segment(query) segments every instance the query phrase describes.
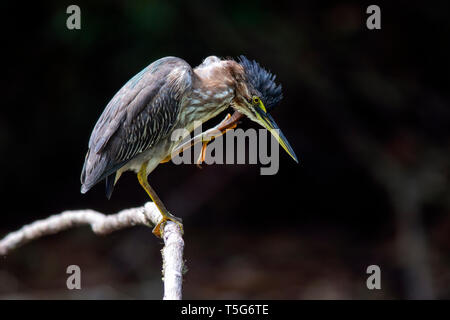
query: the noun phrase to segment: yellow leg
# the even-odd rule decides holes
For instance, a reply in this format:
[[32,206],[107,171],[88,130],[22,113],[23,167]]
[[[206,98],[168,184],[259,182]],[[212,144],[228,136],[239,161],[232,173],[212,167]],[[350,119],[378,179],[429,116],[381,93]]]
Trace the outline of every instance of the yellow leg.
[[157,236],[161,238],[162,236],[163,225],[169,220],[175,222],[180,228],[183,233],[183,227],[181,219],[170,214],[156,193],[153,189],[149,184],[147,178],[147,161],[142,166],[137,175],[139,182],[144,189],[158,208],[163,218],[154,228],[152,232]]
[[201,151],[199,157],[197,161],[197,165],[200,169],[201,168],[201,164],[205,161],[206,155],[206,150],[208,143],[209,142],[203,142]]

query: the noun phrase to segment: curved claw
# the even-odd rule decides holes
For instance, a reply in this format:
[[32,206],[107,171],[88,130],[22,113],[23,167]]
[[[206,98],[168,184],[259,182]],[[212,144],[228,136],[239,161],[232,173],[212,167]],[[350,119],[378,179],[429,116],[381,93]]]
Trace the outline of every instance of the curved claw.
[[164,226],[165,225],[167,221],[171,221],[177,224],[181,231],[181,234],[184,234],[184,230],[181,218],[176,217],[172,215],[169,216],[163,215],[163,217],[159,223],[153,228],[152,233],[156,236],[160,238],[162,238],[163,234]]

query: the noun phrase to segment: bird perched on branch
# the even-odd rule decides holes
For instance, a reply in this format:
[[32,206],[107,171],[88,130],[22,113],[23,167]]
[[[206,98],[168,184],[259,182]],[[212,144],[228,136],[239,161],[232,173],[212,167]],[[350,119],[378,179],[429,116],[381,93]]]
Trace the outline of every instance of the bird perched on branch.
[[232,117],[228,116],[221,124],[220,129],[223,132],[236,126],[237,120],[243,115],[258,123],[271,132],[291,157],[297,162],[295,153],[268,112],[282,99],[281,85],[275,84],[275,76],[263,68],[256,62],[241,56],[238,60],[228,59],[221,59],[215,56],[205,58],[202,64],[194,69],[182,59],[174,57],[165,57],[154,62],[133,77],[119,90],[108,104],[96,124],[91,135],[85,160],[81,175],[81,192],[85,193],[100,181],[106,179],[106,194],[109,199],[115,184],[122,173],[128,170],[135,171],[141,185],[161,212],[163,219],[153,230],[154,234],[161,236],[161,225],[170,219],[181,226],[181,219],[171,215],[147,181],[147,176],[162,162],[170,160],[171,153],[179,141],[173,141],[170,134],[177,128],[184,128],[192,132],[196,121],[205,122],[231,106],[235,111]]

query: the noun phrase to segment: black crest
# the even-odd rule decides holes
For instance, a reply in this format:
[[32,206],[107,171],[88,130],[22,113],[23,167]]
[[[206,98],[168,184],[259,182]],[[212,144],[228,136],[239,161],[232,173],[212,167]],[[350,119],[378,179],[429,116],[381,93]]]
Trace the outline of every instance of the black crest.
[[276,105],[281,101],[283,97],[282,92],[282,86],[275,83],[276,76],[271,73],[260,66],[258,62],[248,60],[245,56],[241,55],[238,62],[243,66],[247,79],[256,91],[257,90],[268,112]]

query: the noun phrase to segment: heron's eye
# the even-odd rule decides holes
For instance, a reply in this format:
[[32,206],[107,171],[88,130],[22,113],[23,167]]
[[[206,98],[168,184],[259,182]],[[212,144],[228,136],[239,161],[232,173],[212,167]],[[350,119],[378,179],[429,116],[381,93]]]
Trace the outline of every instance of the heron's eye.
[[255,96],[253,96],[252,101],[254,105],[256,105],[260,103],[260,101],[259,97]]

